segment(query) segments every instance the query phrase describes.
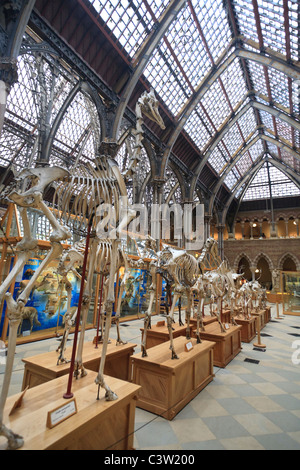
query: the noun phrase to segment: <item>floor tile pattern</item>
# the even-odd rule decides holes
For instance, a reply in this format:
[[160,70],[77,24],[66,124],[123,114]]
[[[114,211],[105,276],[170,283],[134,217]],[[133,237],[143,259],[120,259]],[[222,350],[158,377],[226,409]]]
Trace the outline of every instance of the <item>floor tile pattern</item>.
[[[300,450],[300,316],[285,316],[280,320],[276,318],[276,308],[272,305],[272,319],[262,331],[262,342],[267,346],[264,351],[254,349],[253,344],[257,339],[248,344],[243,343],[242,351],[223,369],[214,367],[215,378],[171,421],[138,408],[136,410],[134,445],[137,450]],[[58,339],[50,339],[29,344],[17,346],[13,373],[9,395],[20,393],[24,369],[22,358],[57,349]],[[121,324],[122,339],[140,344],[140,329],[143,325],[142,319]],[[0,386],[4,376],[4,365],[0,359]],[[86,333],[86,341],[92,340],[96,330],[91,330]],[[116,326],[111,329],[111,338],[116,338]]]

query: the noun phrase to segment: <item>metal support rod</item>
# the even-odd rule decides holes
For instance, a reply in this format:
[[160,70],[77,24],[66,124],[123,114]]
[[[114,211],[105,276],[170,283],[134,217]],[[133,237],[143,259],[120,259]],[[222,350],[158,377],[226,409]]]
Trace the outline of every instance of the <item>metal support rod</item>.
[[95,348],[98,348],[98,343],[99,329],[101,313],[102,301],[103,285],[104,279],[104,275],[102,272],[101,277],[101,282],[100,293],[99,306],[97,322],[96,339],[95,344]]
[[74,370],[75,356],[76,352],[78,335],[80,319],[81,311],[81,307],[84,289],[86,269],[89,247],[90,235],[93,218],[92,216],[89,223],[84,256],[83,267],[81,283],[77,314],[76,321],[73,346],[68,382],[67,391],[63,396],[63,398],[69,399],[73,397],[73,393],[71,391],[72,383],[72,379]]

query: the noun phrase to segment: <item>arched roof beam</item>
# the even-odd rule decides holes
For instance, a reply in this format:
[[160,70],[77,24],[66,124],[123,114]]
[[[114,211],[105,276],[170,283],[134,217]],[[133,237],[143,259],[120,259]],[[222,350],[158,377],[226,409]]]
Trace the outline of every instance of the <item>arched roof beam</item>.
[[254,178],[264,163],[268,161],[271,164],[275,166],[284,173],[300,188],[300,182],[299,177],[297,173],[293,172],[282,163],[275,159],[269,157],[263,158],[260,162],[256,162],[255,164],[245,176],[242,180],[237,183],[232,189],[232,193],[230,197],[224,207],[222,217],[222,224],[225,224],[228,210],[235,196],[238,191],[249,178],[249,180],[247,184],[241,194],[239,200],[241,200],[249,187]]
[[[267,112],[290,125],[294,128],[300,131],[300,123],[284,113],[278,110],[270,105],[266,105],[259,103],[255,101],[251,101],[251,102],[244,106],[231,120],[226,123],[207,151],[205,155],[198,165],[194,171],[194,177],[191,183],[191,191],[195,186],[197,181],[204,167],[207,163],[212,153],[215,148],[221,141],[225,135],[232,127],[251,107],[260,110]],[[289,147],[285,149],[289,151],[294,150]],[[263,134],[260,134],[261,139]],[[276,143],[277,141],[272,143]]]
[[250,170],[245,177],[241,180],[233,191],[230,197],[226,203],[223,209],[222,215],[222,219],[221,221],[222,225],[225,225],[226,221],[227,213],[232,202],[235,197],[235,195],[244,184],[249,180],[249,184],[253,179],[265,162],[265,160],[264,159],[259,162],[256,162],[256,163]]
[[149,35],[136,56],[134,58],[132,74],[126,85],[119,102],[116,112],[114,124],[111,137],[113,141],[117,141],[120,125],[130,98],[135,87],[143,72],[152,56],[155,49],[167,31],[170,25],[178,15],[180,11],[186,4],[186,0],[173,0],[168,7],[160,19],[156,23],[155,27]]
[[277,147],[286,151],[289,153],[298,160],[300,160],[300,153],[296,151],[285,143],[281,142],[279,138],[277,139],[274,138],[266,135],[264,134],[260,134],[260,138],[277,146]]
[[[259,135],[247,144],[245,148],[236,155],[227,165],[228,165],[226,169],[220,178],[214,189],[210,198],[209,205],[209,213],[211,213],[215,200],[220,189],[224,181],[230,172],[242,157],[249,149],[253,145],[261,138],[269,137],[267,136]],[[281,170],[295,183],[299,177],[295,171],[291,168],[286,165],[281,164]],[[291,148],[275,139],[269,138],[264,140],[271,142],[281,148],[283,148],[289,152],[293,151]],[[277,158],[272,155],[272,159],[266,157],[265,161],[270,161],[273,165],[273,158],[276,164],[280,163]],[[296,158],[300,159],[300,154],[296,152],[297,156]],[[259,157],[259,160],[263,159],[264,153]],[[300,183],[296,183],[298,187]]]
[[266,160],[267,161],[271,164],[275,166],[281,171],[288,176],[295,185],[300,189],[300,176],[293,170],[283,162],[279,161],[276,157],[271,154],[270,154],[272,158],[267,157]]
[[[286,166],[283,162],[281,162],[275,157],[271,154],[272,158],[267,158],[263,161],[270,161],[268,162],[275,166],[280,170],[283,171],[297,186],[300,190],[300,183],[299,176],[296,172],[291,172],[290,168]],[[232,222],[232,226],[234,226],[239,210],[242,200],[247,190],[251,184],[255,176],[254,174],[249,180],[249,181],[243,190],[239,198],[239,203],[237,209],[235,210],[235,214]]]
[[87,82],[83,82],[79,81],[73,88],[70,92],[60,109],[54,121],[52,126],[44,148],[42,153],[40,162],[48,162],[50,158],[50,155],[54,139],[60,125],[68,108],[74,99],[77,94],[81,91],[87,93],[91,98],[94,102],[97,109],[98,113],[99,120],[101,124],[101,130],[102,138],[105,139],[105,131],[106,133],[104,118],[105,110],[103,104],[100,99],[98,94],[91,87]]
[[[228,175],[243,156],[260,138],[260,136],[257,136],[248,143],[243,150],[238,153],[227,165],[228,165],[226,169],[220,178],[214,189],[210,198],[209,205],[209,213],[211,213],[216,198],[219,192],[219,191],[225,180]],[[263,152],[260,156],[257,161],[261,160],[265,154],[265,152]]]
[[211,86],[230,65],[236,58],[240,58],[254,61],[275,69],[286,74],[291,78],[300,80],[300,66],[290,64],[282,58],[280,54],[269,51],[268,56],[264,53],[247,51],[237,46],[235,50],[224,60],[220,62],[213,68],[196,89],[195,93],[189,99],[177,117],[177,123],[173,131],[165,148],[162,161],[162,168],[165,169],[167,164],[168,159],[172,149],[180,133],[183,129],[190,116],[204,95]]

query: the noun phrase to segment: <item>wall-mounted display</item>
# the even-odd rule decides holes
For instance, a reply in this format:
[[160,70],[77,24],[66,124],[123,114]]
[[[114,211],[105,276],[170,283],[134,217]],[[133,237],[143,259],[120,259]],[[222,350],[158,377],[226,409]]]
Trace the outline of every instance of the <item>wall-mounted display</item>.
[[[28,336],[35,332],[48,329],[55,329],[61,326],[63,321],[63,317],[67,308],[67,293],[64,286],[61,282],[61,277],[56,272],[58,264],[58,259],[49,264],[46,270],[41,273],[32,291],[24,309],[25,310],[18,331],[18,336]],[[28,260],[24,267],[22,272],[16,277],[13,294],[14,300],[20,294],[42,262],[42,259],[33,258]],[[80,282],[72,272],[68,272],[68,280],[72,286],[72,298],[71,307],[77,307],[78,303],[80,287]],[[1,320],[1,333],[6,312],[6,301],[4,303]],[[11,269],[14,262],[14,256],[11,259]]]

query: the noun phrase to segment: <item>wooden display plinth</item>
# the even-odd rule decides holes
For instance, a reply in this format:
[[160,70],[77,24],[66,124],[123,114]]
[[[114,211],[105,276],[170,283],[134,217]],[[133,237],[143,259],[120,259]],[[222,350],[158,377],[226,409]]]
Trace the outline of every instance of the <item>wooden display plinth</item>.
[[[205,327],[205,331],[200,333],[201,340],[211,341],[215,343],[214,351],[213,356],[213,364],[218,367],[224,368],[242,349],[241,342],[241,333],[242,327],[241,325],[237,326],[230,325],[226,332],[222,333],[218,322],[209,324]],[[195,331],[192,333],[195,334]]]
[[[149,349],[170,340],[169,333],[166,322],[157,322],[159,323],[150,327],[152,328],[147,330],[146,349]],[[173,338],[176,338],[180,336],[186,336],[186,326],[180,326],[177,322],[172,325],[173,329]],[[145,328],[141,328],[142,339],[143,341],[144,329]]]
[[[31,357],[23,359],[24,364],[25,362],[22,391],[28,386],[31,388],[54,379],[68,374],[70,369],[70,363],[66,363],[57,365],[58,352],[54,351],[41,354]],[[116,340],[109,340],[112,342],[108,345],[104,373],[107,375],[118,378],[122,380],[130,380],[131,376],[130,357],[134,352],[136,345],[130,343],[116,346]],[[98,372],[100,364],[102,348],[102,344],[98,344],[98,348],[91,342],[85,342],[83,350],[83,363],[85,368],[93,371]],[[72,345],[65,352],[65,357],[70,360],[72,353]]]
[[[133,438],[135,415],[136,399],[141,387],[137,385],[111,377],[105,377],[108,385],[117,395],[118,399],[114,401],[106,401],[104,397],[104,390],[100,391],[100,400],[96,400],[98,387],[94,382],[97,374],[89,370],[87,376],[73,381],[72,388],[77,407],[77,412],[50,429],[47,425],[47,415],[68,402],[63,396],[67,389],[68,376],[64,376],[33,388],[26,391],[20,408],[16,409],[10,417],[9,413],[19,395],[9,397],[5,407],[4,422],[7,427],[23,437],[24,443],[20,450],[103,450],[108,448],[112,450],[131,450],[133,446]],[[7,442],[4,437],[0,437],[0,450],[6,448]]]
[[[137,402],[137,407],[159,415],[171,421],[181,409],[188,403],[209,383],[213,380],[213,353],[214,343],[207,341],[197,344],[196,339],[187,340],[183,337],[174,338],[175,349],[179,359],[171,359],[171,353],[168,342],[149,349],[148,356],[143,358],[140,353],[132,356],[133,372],[133,382],[142,387]],[[194,348],[186,352],[185,346],[190,341]]]
[[237,324],[242,326],[241,333],[241,341],[247,343],[249,343],[255,338],[256,334],[256,317],[250,317],[250,319],[246,319],[242,317],[235,317],[235,320]]
[[231,310],[225,309],[224,309],[221,314],[221,319],[222,323],[229,324],[231,321]]
[[266,323],[268,323],[271,319],[271,307],[269,306],[265,308],[266,312]]
[[[257,311],[252,311],[250,315],[256,317],[257,320],[259,315],[260,319],[260,328],[261,330],[266,326],[267,322],[267,317],[266,310],[261,310]],[[258,326],[259,325],[256,325],[256,330]]]

